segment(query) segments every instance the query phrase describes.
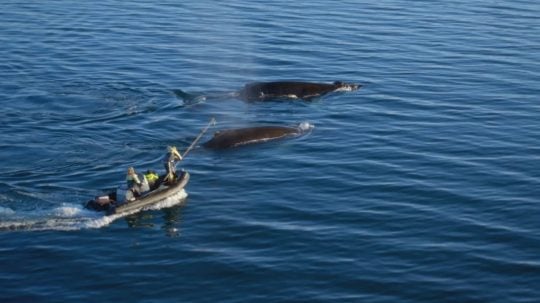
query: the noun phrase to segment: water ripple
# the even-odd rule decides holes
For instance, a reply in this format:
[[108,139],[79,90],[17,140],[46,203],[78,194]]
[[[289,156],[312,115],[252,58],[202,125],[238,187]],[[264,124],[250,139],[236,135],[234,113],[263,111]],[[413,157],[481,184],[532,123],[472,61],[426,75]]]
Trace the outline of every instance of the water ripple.
[[[82,301],[136,300],[141,301],[250,302],[254,301],[403,302],[534,302],[538,297],[538,230],[539,163],[538,84],[540,79],[538,3],[531,1],[496,2],[455,0],[442,2],[386,0],[375,3],[313,1],[308,4],[285,1],[259,3],[235,0],[224,3],[166,1],[159,4],[146,1],[82,3],[67,0],[55,2],[4,3],[0,12],[0,100],[0,158],[4,167],[0,179],[0,266],[0,300],[8,302],[46,301],[53,297]],[[197,146],[180,165],[191,172],[188,203],[176,203],[109,221],[83,210],[80,204],[101,189],[123,182],[126,167],[162,169],[161,158],[168,144],[184,150],[213,116],[219,121],[203,138],[203,142],[219,129],[260,125],[296,125],[305,120],[317,126],[305,137],[219,152]],[[341,80],[364,84],[360,91],[326,96],[312,102],[247,103],[230,98],[187,105],[173,95],[173,88],[194,92],[232,92],[250,81],[284,80],[329,81]]]

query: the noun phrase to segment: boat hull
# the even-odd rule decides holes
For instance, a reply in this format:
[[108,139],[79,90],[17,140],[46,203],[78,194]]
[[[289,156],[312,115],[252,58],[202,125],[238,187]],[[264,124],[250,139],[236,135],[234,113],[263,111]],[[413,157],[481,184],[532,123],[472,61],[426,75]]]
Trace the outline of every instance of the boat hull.
[[[120,202],[114,202],[104,205],[100,204],[95,200],[88,201],[85,206],[86,208],[98,211],[104,211],[108,215],[127,213],[130,213],[158,203],[182,191],[188,182],[190,177],[189,173],[187,171],[183,171],[178,177],[176,182],[171,185],[165,186],[163,185],[152,191],[131,201],[119,203]],[[109,196],[114,200],[112,192]]]

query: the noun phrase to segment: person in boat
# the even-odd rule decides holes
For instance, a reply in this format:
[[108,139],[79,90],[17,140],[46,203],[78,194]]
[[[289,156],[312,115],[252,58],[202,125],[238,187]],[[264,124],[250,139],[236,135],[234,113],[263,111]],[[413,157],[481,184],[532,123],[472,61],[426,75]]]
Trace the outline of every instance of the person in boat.
[[168,146],[168,151],[163,160],[166,172],[165,181],[169,182],[171,183],[175,181],[176,175],[176,166],[178,162],[182,160],[182,157],[175,146]]
[[134,197],[140,196],[142,183],[139,178],[134,168],[133,167],[129,167],[127,173],[126,180],[128,188],[133,194]]
[[146,174],[145,172],[145,177],[151,190],[157,187],[157,182],[159,178],[159,175],[153,170],[147,170]]

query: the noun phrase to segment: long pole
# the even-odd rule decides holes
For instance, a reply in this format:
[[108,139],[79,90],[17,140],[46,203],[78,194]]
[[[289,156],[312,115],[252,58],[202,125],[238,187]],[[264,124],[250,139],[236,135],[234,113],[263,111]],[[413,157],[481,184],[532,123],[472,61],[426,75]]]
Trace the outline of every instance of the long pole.
[[185,158],[187,155],[193,148],[201,138],[208,129],[210,126],[215,125],[216,121],[215,118],[211,118],[210,122],[208,124],[199,134],[191,144],[186,150],[182,156],[182,158]]

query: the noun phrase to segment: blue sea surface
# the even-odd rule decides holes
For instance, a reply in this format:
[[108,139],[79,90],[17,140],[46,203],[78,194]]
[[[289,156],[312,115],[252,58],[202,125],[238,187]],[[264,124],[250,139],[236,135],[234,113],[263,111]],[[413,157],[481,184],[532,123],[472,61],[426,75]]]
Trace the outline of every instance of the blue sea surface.
[[[540,302],[540,2],[529,0],[507,1],[454,0],[444,1],[265,1],[57,1],[3,1],[0,5],[0,164],[0,302],[533,302]],[[220,129],[266,125],[294,126],[306,121],[315,127],[307,136],[222,151],[208,150],[199,145],[180,163],[192,175],[185,192],[151,209],[130,215],[106,218],[81,206],[102,190],[123,183],[127,167],[162,170],[161,158],[170,144],[184,151],[214,116],[218,122],[204,135],[202,143]],[[359,91],[331,94],[311,102],[296,101],[247,103],[230,97],[190,104],[174,96],[175,88],[190,92],[233,92],[249,82],[277,80],[324,82],[343,81],[364,84]]]

